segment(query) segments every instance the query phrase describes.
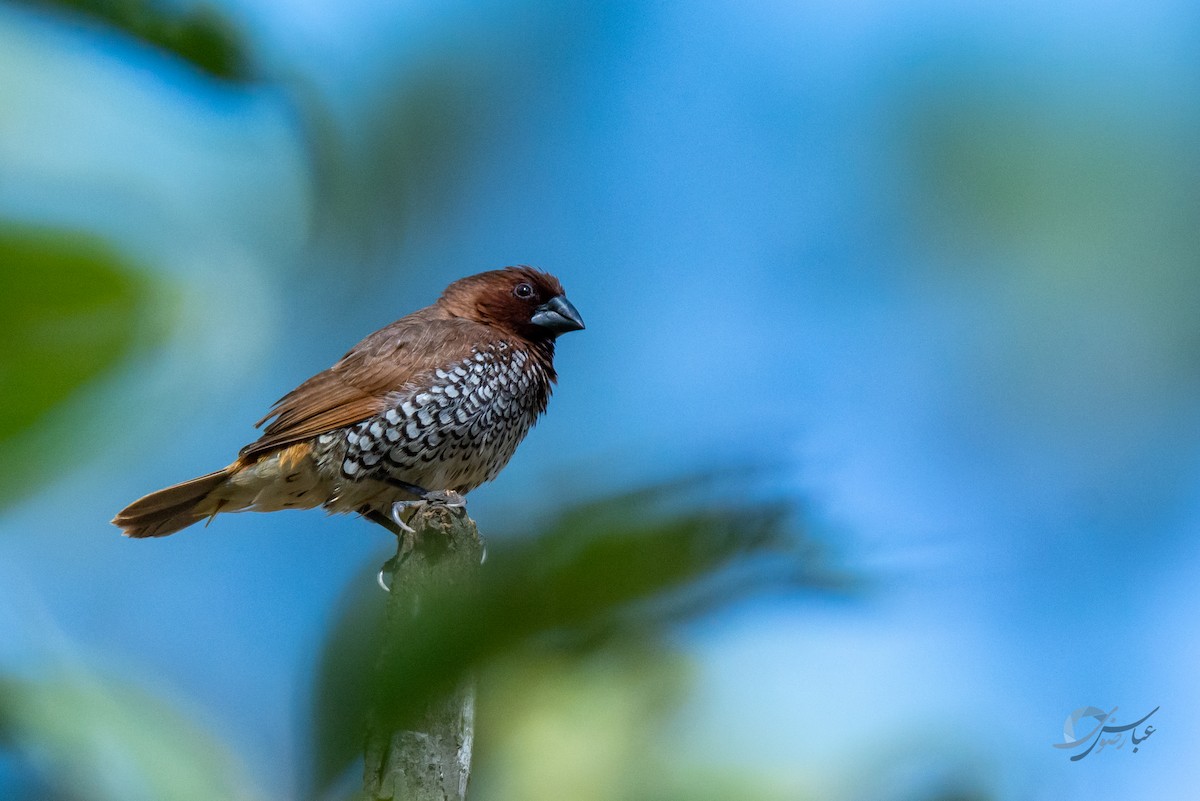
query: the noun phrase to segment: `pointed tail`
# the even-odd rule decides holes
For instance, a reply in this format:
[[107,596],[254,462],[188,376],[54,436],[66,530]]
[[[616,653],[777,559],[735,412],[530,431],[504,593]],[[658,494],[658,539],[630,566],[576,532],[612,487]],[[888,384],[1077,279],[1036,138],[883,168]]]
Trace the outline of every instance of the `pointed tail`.
[[236,465],[156,491],[134,502],[117,514],[112,523],[123,529],[124,536],[135,538],[159,537],[171,534],[204,519],[217,511],[219,506],[204,503],[213,491],[225,483],[234,470]]

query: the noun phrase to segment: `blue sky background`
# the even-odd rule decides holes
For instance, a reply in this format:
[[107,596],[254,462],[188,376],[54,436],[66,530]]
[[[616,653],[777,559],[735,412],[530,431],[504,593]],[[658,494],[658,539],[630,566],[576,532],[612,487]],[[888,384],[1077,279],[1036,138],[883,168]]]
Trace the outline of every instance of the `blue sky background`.
[[[560,386],[545,417],[499,480],[471,495],[471,512],[485,532],[511,532],[571,500],[701,468],[760,461],[783,466],[770,481],[834,533],[840,561],[875,585],[869,597],[845,604],[775,594],[694,622],[679,636],[696,667],[694,685],[674,726],[687,759],[741,765],[818,798],[919,798],[965,774],[997,799],[1181,796],[1194,785],[1198,592],[1200,251],[1195,222],[1200,200],[1200,14],[1191,3],[478,3],[286,3],[252,0],[219,6],[247,35],[266,80],[246,86],[216,82],[166,55],[106,31],[12,5],[0,6],[0,219],[78,228],[106,236],[167,288],[146,322],[167,335],[60,407],[55,479],[0,513],[0,667],[21,673],[76,659],[167,696],[236,750],[251,786],[294,794],[314,658],[348,581],[388,551],[388,538],[363,522],[308,513],[230,516],[163,541],[127,542],[106,521],[143,492],[227,464],[271,402],[377,327],[432,300],[450,279],[507,263],[534,263],[558,274],[589,327],[559,345]],[[1159,734],[1136,754],[1108,751],[1073,765],[1055,748],[1065,716],[1083,705],[1119,706],[1128,721],[1159,705]],[[319,109],[334,156],[314,169],[311,109]]]

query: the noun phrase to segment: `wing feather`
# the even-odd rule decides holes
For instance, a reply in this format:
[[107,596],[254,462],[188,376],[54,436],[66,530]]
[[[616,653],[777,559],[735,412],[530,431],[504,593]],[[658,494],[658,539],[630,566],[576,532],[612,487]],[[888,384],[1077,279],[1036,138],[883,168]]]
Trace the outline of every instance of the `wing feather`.
[[465,358],[477,343],[489,341],[493,335],[488,327],[460,318],[446,316],[437,306],[418,311],[368,336],[331,367],[307,380],[274,404],[271,411],[257,425],[267,424],[260,438],[241,450],[240,458],[252,461],[270,451],[360,422],[381,412],[388,406],[390,395],[428,378],[436,368]]

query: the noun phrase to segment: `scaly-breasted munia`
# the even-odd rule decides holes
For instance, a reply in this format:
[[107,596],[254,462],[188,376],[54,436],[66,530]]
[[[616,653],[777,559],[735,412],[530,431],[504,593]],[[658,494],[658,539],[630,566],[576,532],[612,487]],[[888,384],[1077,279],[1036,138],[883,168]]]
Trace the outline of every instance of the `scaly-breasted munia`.
[[322,507],[332,513],[356,512],[395,531],[405,526],[400,512],[415,499],[443,499],[463,494],[496,477],[545,408],[556,376],[553,363],[556,336],[585,326],[555,277],[525,266],[481,273],[453,282],[434,304],[415,312],[366,337],[332,367],[312,377],[278,401],[258,426],[270,421],[259,439],[242,449],[237,459],[225,469],[149,494],[120,511],[113,521],[129,537],[165,536],[221,512]]

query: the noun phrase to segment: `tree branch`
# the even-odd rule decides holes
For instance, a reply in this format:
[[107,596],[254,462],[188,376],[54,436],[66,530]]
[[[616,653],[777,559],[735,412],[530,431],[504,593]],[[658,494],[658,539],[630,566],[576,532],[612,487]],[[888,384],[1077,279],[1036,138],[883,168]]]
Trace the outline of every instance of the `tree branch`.
[[[467,680],[445,697],[427,705],[411,730],[395,731],[385,722],[391,718],[375,701],[367,719],[363,799],[373,801],[465,801],[473,746],[475,693],[473,681]],[[386,627],[376,669],[383,677],[394,662],[399,649],[405,646],[396,633],[421,611],[422,599],[445,591],[473,593],[483,553],[483,543],[473,521],[462,511],[431,503],[417,512],[409,523],[416,532],[399,537],[397,556],[384,570],[392,590],[387,607]]]

